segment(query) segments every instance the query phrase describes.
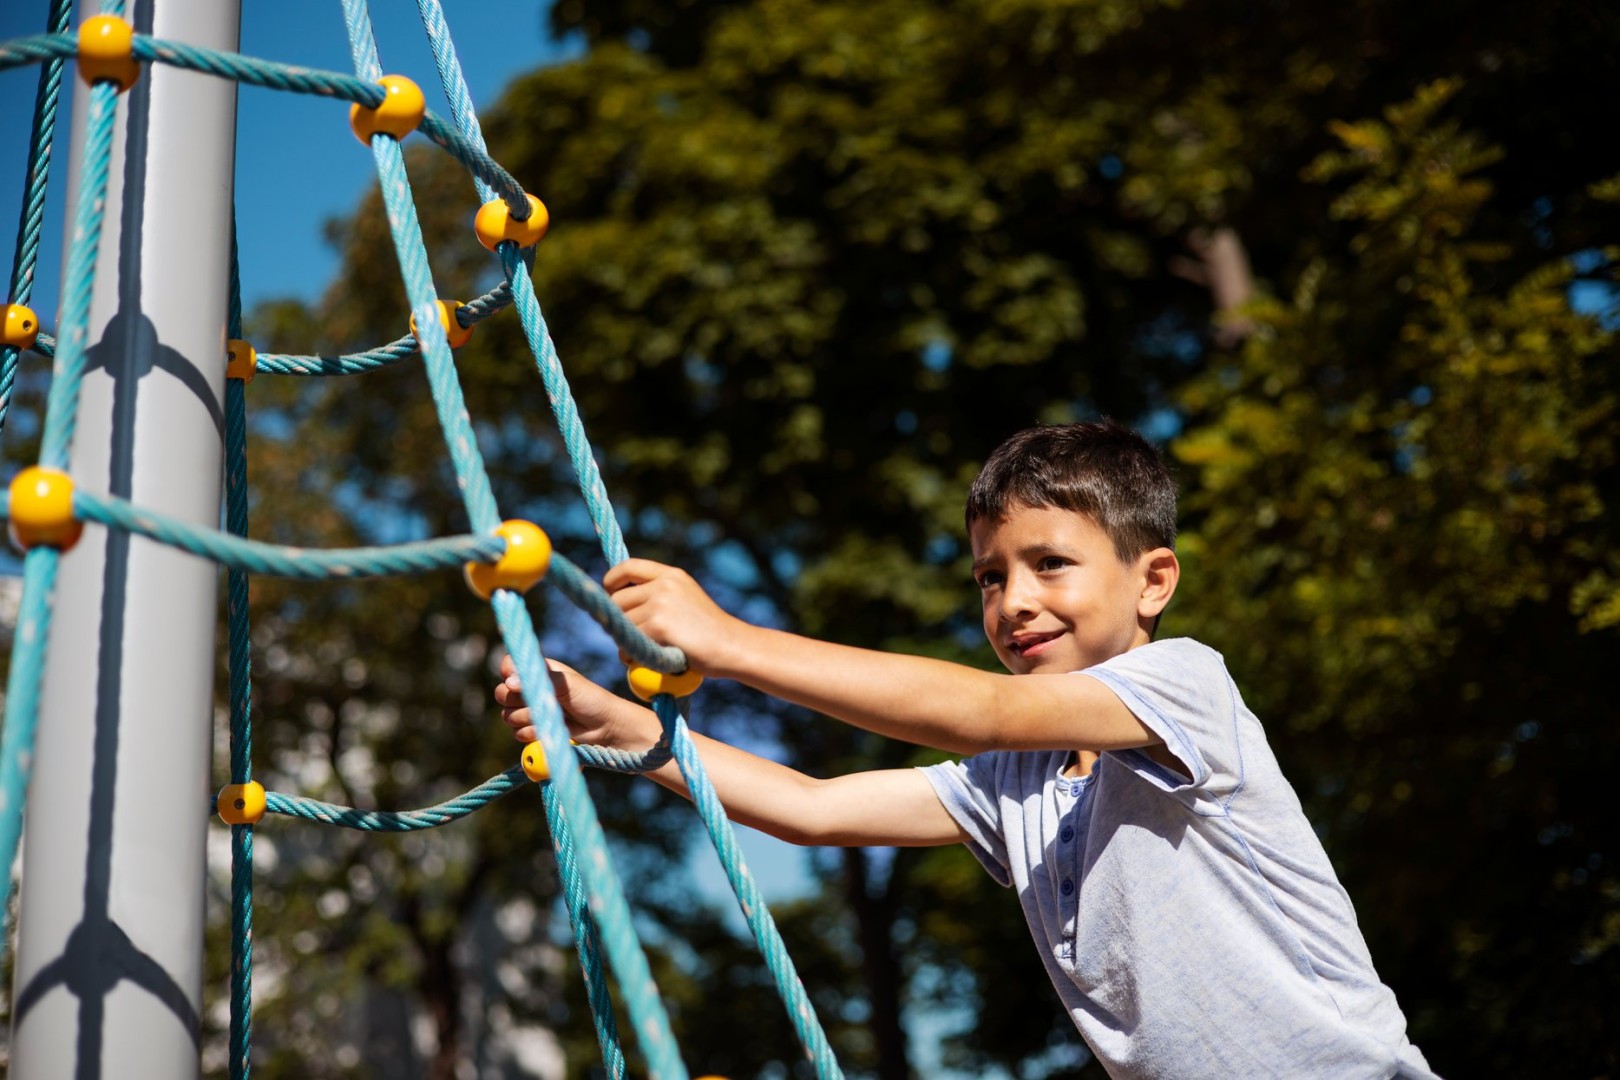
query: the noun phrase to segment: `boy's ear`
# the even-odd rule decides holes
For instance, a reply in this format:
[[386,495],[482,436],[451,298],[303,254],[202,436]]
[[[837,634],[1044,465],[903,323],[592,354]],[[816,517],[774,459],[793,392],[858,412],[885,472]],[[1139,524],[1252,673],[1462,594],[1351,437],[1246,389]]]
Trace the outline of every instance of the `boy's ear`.
[[1179,581],[1180,569],[1178,560],[1173,550],[1163,547],[1144,552],[1138,563],[1143,587],[1138,600],[1138,613],[1140,617],[1150,619],[1158,616],[1170,602]]

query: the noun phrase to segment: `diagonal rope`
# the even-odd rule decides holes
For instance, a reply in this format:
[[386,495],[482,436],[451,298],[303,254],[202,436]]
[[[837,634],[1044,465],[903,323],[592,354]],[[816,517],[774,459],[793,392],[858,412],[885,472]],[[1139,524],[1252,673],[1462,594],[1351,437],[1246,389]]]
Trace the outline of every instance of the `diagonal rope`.
[[675,699],[669,694],[657,694],[652,702],[698,813],[708,831],[743,914],[754,935],[805,1052],[822,1080],[842,1077],[842,1073],[800,977],[754,879],[746,867],[734,829],[703,766]]
[[[607,862],[606,841],[576,759],[568,750],[567,729],[550,687],[534,627],[519,595],[498,589],[492,601],[502,634],[525,685],[541,688],[541,721],[536,725],[553,769],[553,781],[569,822],[589,853],[582,863],[588,900],[600,927],[607,956],[619,978],[636,1033],[652,1075],[663,1080],[686,1080],[688,1074],[677,1051],[666,1011],[656,989],[617,876]],[[435,295],[398,140],[381,134],[370,140],[407,294],[422,340],[424,363],[466,508],[475,532],[487,532],[498,522],[494,500],[465,408],[447,341],[436,315]],[[376,80],[381,72],[364,0],[343,0],[356,73]]]
[[[84,371],[91,294],[108,182],[117,93],[115,86],[104,81],[91,88],[86,120],[84,162],[68,259],[62,312],[62,334],[55,360],[55,374],[49,390],[40,461],[45,465],[65,470],[74,429],[77,398]],[[11,893],[11,867],[16,855],[31,772],[50,615],[60,554],[56,549],[42,546],[31,549],[25,557],[23,595],[8,687],[5,731],[0,739],[0,875],[5,876],[4,895],[8,907]],[[0,942],[0,959],[6,945]]]
[[[32,295],[42,236],[55,127],[60,105],[64,58],[57,56],[44,61],[40,70],[33,113],[26,184],[22,202],[8,291],[8,302],[27,305]],[[0,431],[4,426],[14,386],[20,350],[13,345],[0,346]],[[47,23],[47,33],[66,33],[72,11],[72,0],[53,0]]]

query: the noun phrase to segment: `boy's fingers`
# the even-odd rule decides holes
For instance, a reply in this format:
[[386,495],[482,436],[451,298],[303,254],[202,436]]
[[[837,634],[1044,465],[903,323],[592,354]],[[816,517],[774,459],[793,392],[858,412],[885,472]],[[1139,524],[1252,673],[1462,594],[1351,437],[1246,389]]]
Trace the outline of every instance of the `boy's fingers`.
[[671,568],[652,560],[637,558],[630,558],[616,565],[608,571],[603,580],[604,587],[610,592],[614,592],[625,587],[650,581]]
[[611,601],[626,613],[630,614],[647,600],[649,593],[648,587],[642,584],[624,586],[611,594]]
[[515,663],[509,653],[502,656],[500,663],[500,673],[503,678],[513,677],[516,673]]

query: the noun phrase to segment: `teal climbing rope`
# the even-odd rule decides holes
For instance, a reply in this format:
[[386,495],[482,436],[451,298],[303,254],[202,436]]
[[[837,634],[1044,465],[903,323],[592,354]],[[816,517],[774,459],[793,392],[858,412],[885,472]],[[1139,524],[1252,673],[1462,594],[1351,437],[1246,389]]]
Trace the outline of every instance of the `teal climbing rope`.
[[[420,356],[470,525],[470,534],[387,546],[315,551],[249,540],[246,482],[246,386],[234,377],[225,383],[226,528],[219,531],[165,516],[110,496],[75,490],[72,502],[76,519],[148,537],[227,568],[231,716],[230,783],[252,786],[251,655],[247,597],[249,573],[322,580],[427,572],[501,560],[508,542],[494,531],[500,518],[447,341],[398,138],[380,133],[369,140],[410,307],[419,332],[364,352],[333,356],[260,355],[257,371],[302,376],[359,374]],[[656,745],[639,751],[571,746],[531,618],[519,594],[498,588],[490,601],[503,639],[527,687],[551,775],[539,784],[606,1070],[612,1078],[627,1074],[606,980],[612,970],[651,1076],[687,1077],[581,772],[581,766],[640,773],[676,759],[817,1077],[842,1076],[818,1019],[751,876],[673,698],[659,694],[653,704],[665,730]],[[66,470],[86,360],[89,308],[107,183],[118,88],[101,81],[90,89],[82,169],[56,337],[40,334],[30,349],[54,362],[39,455],[42,466]],[[530,253],[508,239],[496,246],[503,282],[453,313],[463,328],[513,306],[543,383],[604,556],[611,565],[629,557],[603,479],[530,280]],[[0,871],[11,866],[20,834],[59,551],[46,543],[28,550],[0,756]],[[356,75],[318,71],[135,34],[133,58],[259,86],[377,106],[381,69],[364,0],[343,0]],[[41,63],[30,164],[10,288],[12,302],[25,303],[34,273],[63,62],[77,54],[77,40],[67,32],[69,2],[53,0],[45,34],[0,44],[0,68]],[[453,121],[426,113],[417,130],[466,168],[482,202],[501,198],[518,221],[531,213],[528,194],[488,153],[438,0],[419,0],[419,8]],[[264,811],[362,831],[395,832],[438,827],[460,819],[529,782],[516,766],[435,807],[396,812],[345,807],[278,792],[264,793]],[[230,1073],[245,1078],[251,1070],[252,844],[255,825],[233,822]],[[629,622],[589,574],[555,554],[548,580],[599,624],[633,661],[666,673],[686,669],[681,651],[654,643]],[[0,426],[15,377],[20,350],[0,349]],[[228,333],[242,335],[234,235]]]

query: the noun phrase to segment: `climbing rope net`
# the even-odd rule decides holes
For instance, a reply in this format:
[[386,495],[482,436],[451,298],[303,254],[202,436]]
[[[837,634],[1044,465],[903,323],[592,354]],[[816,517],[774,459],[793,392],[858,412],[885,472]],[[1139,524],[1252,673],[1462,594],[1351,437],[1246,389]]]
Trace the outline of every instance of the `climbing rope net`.
[[[612,971],[649,1072],[660,1079],[687,1076],[582,773],[582,765],[635,774],[676,760],[802,1044],[819,1077],[843,1075],[688,734],[679,703],[700,682],[679,650],[655,644],[630,623],[592,579],[558,552],[532,522],[502,521],[464,402],[452,354],[478,321],[513,306],[539,371],[606,560],[613,565],[629,556],[529,277],[532,250],[547,228],[546,208],[488,155],[439,0],[417,2],[452,118],[447,121],[426,110],[421,90],[404,77],[383,75],[365,0],[342,0],[355,75],[321,72],[134,33],[121,0],[103,0],[100,13],[69,33],[71,0],[51,0],[46,33],[0,44],[0,69],[41,64],[25,190],[0,347],[0,426],[4,421],[22,351],[53,359],[38,461],[11,484],[7,509],[14,538],[26,551],[0,758],[0,868],[7,876],[16,856],[34,748],[51,606],[60,559],[88,522],[140,535],[217,562],[227,569],[231,778],[209,804],[232,828],[231,1077],[250,1074],[254,830],[265,812],[376,833],[444,826],[531,782],[540,790],[607,1075],[625,1077],[626,1064],[606,980]],[[164,64],[257,86],[349,101],[354,131],[372,151],[411,310],[414,334],[364,352],[336,357],[259,354],[242,338],[240,293],[233,239],[225,404],[225,531],[209,529],[74,486],[67,470],[87,356],[90,314],[118,100],[149,64]],[[308,580],[347,579],[462,568],[475,592],[489,600],[534,712],[538,741],[525,749],[521,763],[445,803],[406,812],[367,811],[266,790],[252,776],[248,574],[256,573]],[[303,376],[355,374],[421,357],[471,527],[470,534],[388,546],[319,551],[281,547],[247,539],[245,390],[256,373]],[[544,578],[603,627],[631,661],[631,685],[650,701],[662,724],[662,739],[643,753],[572,745],[522,593]],[[399,143],[418,131],[468,169],[481,201],[474,230],[501,264],[502,284],[468,304],[442,303],[436,294]],[[90,89],[82,164],[55,339],[44,333],[30,308],[64,65],[71,58]]]

